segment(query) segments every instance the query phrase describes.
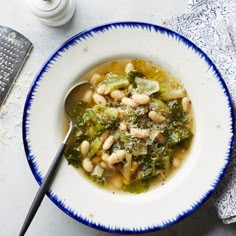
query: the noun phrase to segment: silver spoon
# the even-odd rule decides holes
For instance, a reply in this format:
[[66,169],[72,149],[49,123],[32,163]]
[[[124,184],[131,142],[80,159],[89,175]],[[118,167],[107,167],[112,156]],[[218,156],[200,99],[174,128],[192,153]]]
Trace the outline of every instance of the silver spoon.
[[70,124],[69,129],[56,155],[53,160],[39,189],[32,203],[19,234],[19,236],[23,236],[27,230],[37,211],[43,199],[49,188],[50,187],[54,177],[57,169],[61,160],[69,138],[72,133],[74,126],[73,120],[70,116],[71,112],[75,106],[77,101],[81,100],[85,91],[90,88],[91,88],[91,84],[87,81],[82,81],[71,89],[65,99],[64,106],[65,111],[68,116],[70,120]]

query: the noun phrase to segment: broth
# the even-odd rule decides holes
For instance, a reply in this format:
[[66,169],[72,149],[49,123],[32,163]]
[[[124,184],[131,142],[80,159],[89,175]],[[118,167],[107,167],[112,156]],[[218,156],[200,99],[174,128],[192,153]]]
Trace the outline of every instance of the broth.
[[105,63],[89,71],[82,79],[89,81],[94,85],[86,91],[82,100],[75,104],[74,118],[77,124],[73,134],[68,143],[65,153],[68,163],[81,170],[83,174],[95,183],[113,192],[122,191],[133,193],[140,193],[164,183],[182,164],[189,152],[194,130],[193,114],[190,100],[182,83],[160,67],[150,62],[138,59],[122,59]]

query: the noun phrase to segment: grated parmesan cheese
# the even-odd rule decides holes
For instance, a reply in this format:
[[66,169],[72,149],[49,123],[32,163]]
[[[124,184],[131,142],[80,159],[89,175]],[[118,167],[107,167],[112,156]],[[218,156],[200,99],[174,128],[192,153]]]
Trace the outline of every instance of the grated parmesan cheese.
[[[5,144],[9,144],[10,140],[14,138],[15,136],[15,131],[14,133],[15,128],[21,126],[22,122],[22,115],[24,103],[25,102],[24,100],[28,92],[29,87],[32,80],[33,71],[28,71],[20,76],[16,81],[13,87],[11,92],[5,102],[0,109],[0,122],[1,126],[0,131],[0,143]],[[13,127],[13,132],[12,130]]]

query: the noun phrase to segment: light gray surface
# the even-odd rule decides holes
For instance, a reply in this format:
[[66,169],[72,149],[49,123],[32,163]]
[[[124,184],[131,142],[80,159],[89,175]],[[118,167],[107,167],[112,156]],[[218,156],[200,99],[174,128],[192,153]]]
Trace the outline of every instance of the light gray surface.
[[[0,236],[17,235],[18,233],[38,187],[33,177],[26,160],[22,142],[21,127],[22,112],[27,91],[31,83],[37,72],[43,63],[56,48],[67,39],[78,32],[96,25],[116,21],[143,21],[157,24],[161,23],[161,17],[175,14],[183,12],[186,6],[187,0],[167,0],[163,1],[149,0],[77,0],[77,7],[75,15],[71,22],[60,28],[50,28],[39,23],[33,16],[29,10],[28,5],[26,0],[21,1],[17,0],[0,0],[0,24],[10,27],[18,31],[30,39],[34,46],[33,50],[17,81],[16,85],[11,93],[4,110],[0,116]],[[111,234],[95,230],[81,224],[66,215],[60,210],[46,197],[28,231],[27,235],[43,235],[47,236],[51,235],[62,236],[64,235],[107,236]],[[216,215],[214,208],[209,205],[204,205],[191,216],[177,224],[159,232],[154,232],[146,235],[204,235],[230,236],[236,235],[236,224],[232,225],[223,225]]]

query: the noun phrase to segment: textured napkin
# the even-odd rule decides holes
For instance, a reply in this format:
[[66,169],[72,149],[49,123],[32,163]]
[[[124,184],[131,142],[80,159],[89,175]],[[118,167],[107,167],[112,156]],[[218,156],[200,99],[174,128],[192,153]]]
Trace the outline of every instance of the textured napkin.
[[[234,106],[234,111],[236,111],[236,32],[236,0],[191,0],[188,4],[186,12],[182,15],[162,19],[163,25],[178,32],[187,37],[202,49],[214,62],[220,71],[226,83],[231,94]],[[236,222],[236,144],[235,146],[231,162],[220,184],[215,191],[212,198],[217,210],[219,218],[223,219],[223,223],[229,224],[230,223]]]

